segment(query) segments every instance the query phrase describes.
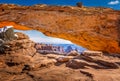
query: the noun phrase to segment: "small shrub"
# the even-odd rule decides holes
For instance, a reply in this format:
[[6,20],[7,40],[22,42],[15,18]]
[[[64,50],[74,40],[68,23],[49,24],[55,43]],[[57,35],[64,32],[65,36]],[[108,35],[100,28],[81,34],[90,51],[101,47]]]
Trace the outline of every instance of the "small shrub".
[[82,7],[82,2],[78,2],[76,3],[77,7]]

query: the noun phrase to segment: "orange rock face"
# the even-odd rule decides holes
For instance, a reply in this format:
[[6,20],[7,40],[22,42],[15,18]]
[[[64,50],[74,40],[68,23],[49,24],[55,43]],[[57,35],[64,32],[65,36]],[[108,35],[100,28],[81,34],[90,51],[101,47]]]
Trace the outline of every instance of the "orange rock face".
[[14,28],[14,29],[23,30],[31,30],[31,28],[17,24],[13,22],[5,21],[1,22],[0,23],[0,28],[6,26],[12,25]]
[[0,5],[0,25],[1,27],[5,25],[11,25],[15,26],[16,29],[28,30],[32,28],[33,29],[38,30],[49,36],[57,37],[69,40],[86,48],[93,50],[98,50],[106,52],[115,53],[120,53],[120,12],[111,9],[103,8],[91,8],[81,7],[83,8],[68,6],[64,7],[56,6],[41,6],[41,5],[25,7],[26,6],[6,5]]

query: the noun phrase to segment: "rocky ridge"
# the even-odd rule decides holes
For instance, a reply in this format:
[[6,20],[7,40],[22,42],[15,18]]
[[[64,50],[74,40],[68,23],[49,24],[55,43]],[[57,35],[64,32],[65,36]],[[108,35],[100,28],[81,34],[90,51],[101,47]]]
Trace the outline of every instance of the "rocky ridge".
[[87,7],[63,6],[52,6],[41,4],[30,6],[23,6],[11,4],[1,4],[0,7],[0,24],[1,28],[3,25],[14,25],[15,28],[24,30],[27,29],[29,30],[30,28],[41,31],[42,32],[46,35],[50,36],[57,37],[69,40],[75,43],[84,47],[93,50],[97,50],[112,53],[120,53],[120,48],[119,44],[120,40],[120,29],[119,25],[120,17],[120,12],[109,8],[101,8]]
[[34,48],[35,44],[34,42],[30,40],[28,36],[22,33],[18,32],[14,33],[18,36],[18,38],[7,42],[5,44],[9,46],[9,47],[4,50],[4,53],[0,53],[0,81],[102,81],[119,81],[120,79],[120,74],[119,76],[120,70],[120,55],[118,54],[111,54],[113,55],[107,54],[102,54],[101,56],[96,54],[80,54],[82,55],[76,54],[63,55],[51,54],[41,54],[37,53],[35,47]]

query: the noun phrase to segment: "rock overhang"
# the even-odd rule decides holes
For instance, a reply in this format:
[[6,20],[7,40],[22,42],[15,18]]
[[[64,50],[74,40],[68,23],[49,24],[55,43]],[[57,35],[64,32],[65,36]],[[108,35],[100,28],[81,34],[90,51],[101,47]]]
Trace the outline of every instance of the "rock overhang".
[[[40,8],[42,7],[37,7],[37,10],[35,6],[27,7],[22,7],[20,5],[18,9],[13,8],[9,10],[1,11],[0,21],[0,25],[1,27],[5,25],[13,25],[15,29],[26,30],[32,30],[30,29],[38,30],[49,36],[62,38],[65,39],[72,41],[72,42],[82,46],[89,49],[93,50],[97,50],[112,53],[120,53],[119,41],[120,35],[119,36],[120,26],[119,28],[120,20],[120,12],[118,11],[113,10],[105,8],[99,10],[99,8],[79,8],[75,7],[75,9],[70,7],[61,7],[54,6],[48,7],[47,6]],[[61,12],[60,10],[62,9],[63,11]]]

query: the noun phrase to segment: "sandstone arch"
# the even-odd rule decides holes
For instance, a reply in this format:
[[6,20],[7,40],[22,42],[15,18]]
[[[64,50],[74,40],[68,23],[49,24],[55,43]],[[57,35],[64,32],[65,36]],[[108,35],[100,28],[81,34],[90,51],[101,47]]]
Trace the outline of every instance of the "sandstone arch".
[[[68,7],[51,6],[51,7],[47,6],[40,8],[42,7],[23,7],[19,6],[21,7],[14,7],[4,11],[6,12],[0,12],[0,25],[2,28],[3,23],[7,23],[3,25],[11,24],[12,23],[15,27],[17,29],[27,30],[32,29],[38,30],[49,36],[57,37],[65,39],[70,40],[74,43],[75,43],[89,49],[94,50],[99,50],[107,52],[120,53],[120,48],[119,44],[120,40],[120,12],[105,8],[103,8],[103,12],[101,12],[100,13],[99,8],[86,8],[86,9],[75,7],[74,8]],[[59,10],[63,10],[63,12],[59,12]],[[114,50],[112,49],[109,48],[114,48]]]

